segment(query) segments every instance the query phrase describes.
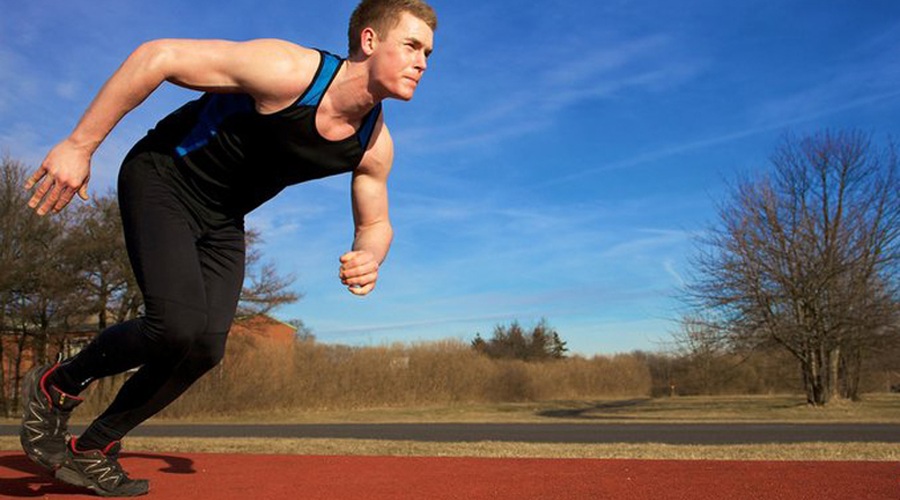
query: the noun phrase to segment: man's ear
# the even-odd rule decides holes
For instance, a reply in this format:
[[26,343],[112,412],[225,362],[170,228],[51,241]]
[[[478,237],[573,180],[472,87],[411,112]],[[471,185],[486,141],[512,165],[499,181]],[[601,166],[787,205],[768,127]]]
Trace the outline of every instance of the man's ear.
[[370,27],[362,29],[360,36],[360,46],[363,53],[367,56],[371,56],[379,42],[378,36],[374,29]]

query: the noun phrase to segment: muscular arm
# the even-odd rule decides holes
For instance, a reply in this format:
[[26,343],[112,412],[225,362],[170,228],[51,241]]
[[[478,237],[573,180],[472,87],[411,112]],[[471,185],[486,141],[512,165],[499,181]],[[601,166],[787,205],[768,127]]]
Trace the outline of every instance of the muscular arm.
[[379,267],[386,257],[393,237],[393,232],[389,217],[387,181],[393,159],[393,146],[387,128],[382,125],[373,140],[374,144],[366,154],[360,166],[354,171],[351,189],[354,224],[355,229],[352,250],[341,257],[341,265],[340,276],[342,281],[355,295],[365,295],[373,290],[378,277]]
[[[315,52],[283,41],[275,40],[257,40],[245,42],[186,40],[156,40],[142,45],[131,54],[100,90],[69,137],[53,148],[42,164],[26,183],[26,190],[40,183],[29,204],[42,215],[51,210],[57,212],[67,205],[77,191],[86,200],[86,188],[89,177],[91,156],[119,121],[129,112],[138,106],[165,81],[189,88],[215,92],[246,92],[254,97],[259,111],[263,113],[274,112],[291,103],[308,85],[314,75],[318,60]],[[305,80],[297,75],[309,75]]]

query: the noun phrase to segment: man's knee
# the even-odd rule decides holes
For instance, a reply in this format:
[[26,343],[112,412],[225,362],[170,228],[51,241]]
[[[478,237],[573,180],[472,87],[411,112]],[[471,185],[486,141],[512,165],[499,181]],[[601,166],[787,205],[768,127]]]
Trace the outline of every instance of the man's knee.
[[162,355],[179,357],[185,355],[196,341],[207,330],[208,316],[205,310],[172,301],[146,298],[146,313],[144,319],[145,333],[154,345],[158,346],[157,354]]
[[204,352],[202,353],[192,353],[189,359],[194,368],[197,372],[204,373],[214,368],[220,364],[224,357],[224,353],[214,352]]
[[185,361],[190,364],[191,368],[198,376],[203,374],[219,365],[223,359],[225,354],[225,345],[227,333],[207,333],[197,339],[191,349],[187,359]]

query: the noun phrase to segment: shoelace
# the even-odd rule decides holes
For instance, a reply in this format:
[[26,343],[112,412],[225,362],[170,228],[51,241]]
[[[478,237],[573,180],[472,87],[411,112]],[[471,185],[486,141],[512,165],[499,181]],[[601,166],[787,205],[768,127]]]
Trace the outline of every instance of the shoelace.
[[102,478],[114,478],[112,482],[112,487],[115,488],[130,478],[122,468],[118,460],[118,453],[106,455],[101,452],[92,460],[97,460],[93,465],[88,468],[87,472],[92,475],[95,475]]
[[118,455],[113,456],[107,456],[107,461],[112,468],[114,472],[118,475],[118,480],[114,481],[116,486],[120,484],[124,481],[130,479],[127,474],[122,468],[117,459]]

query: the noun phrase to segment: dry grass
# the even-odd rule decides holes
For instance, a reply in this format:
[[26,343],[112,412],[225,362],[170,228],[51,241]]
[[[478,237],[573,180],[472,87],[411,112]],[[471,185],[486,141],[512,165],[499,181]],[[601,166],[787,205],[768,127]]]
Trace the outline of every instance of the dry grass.
[[[574,403],[571,411],[579,411],[577,420],[599,422],[664,422],[673,423],[706,422],[835,423],[900,423],[900,394],[869,394],[861,402],[836,401],[824,407],[816,407],[806,404],[802,395],[755,396],[715,396],[644,399],[635,404],[622,404],[616,401],[601,401],[585,404]],[[546,409],[537,413],[546,413]]]
[[[774,396],[649,398],[650,376],[646,364],[634,355],[568,359],[544,363],[491,360],[473,351],[467,344],[455,340],[414,345],[354,348],[300,341],[292,346],[263,343],[254,346],[251,340],[237,337],[229,345],[229,353],[222,365],[203,378],[159,416],[164,420],[291,422],[483,421],[547,421],[547,415],[569,413],[578,422],[615,421],[687,421],[900,422],[900,395],[869,396],[860,403],[835,403],[823,408],[809,407],[801,395]],[[103,411],[124,379],[120,378],[98,381],[87,395],[87,402],[76,411],[75,421],[89,418]],[[640,404],[621,404],[625,400]]]
[[[568,359],[544,363],[492,360],[475,352],[465,342],[446,341],[421,344],[358,348],[303,342],[290,346],[278,345],[237,337],[229,342],[227,357],[221,365],[204,377],[162,414],[167,418],[214,418],[254,412],[258,415],[326,411],[346,411],[376,407],[395,408],[484,404],[569,398],[624,397],[647,395],[650,391],[650,375],[646,364],[633,355]],[[93,386],[78,413],[92,415],[102,412],[124,379],[118,378],[100,380]]]
[[559,422],[588,424],[609,423],[686,423],[735,422],[796,423],[900,423],[900,394],[869,394],[860,402],[837,402],[825,407],[814,407],[807,405],[802,395],[754,396],[708,396],[698,397],[568,400],[510,403],[463,403],[444,405],[385,407],[333,410],[272,410],[260,412],[244,412],[215,416],[172,418],[156,418],[155,423],[196,421],[214,423],[513,423],[538,423]]
[[[515,443],[507,442],[442,443],[348,439],[289,439],[237,438],[219,439],[197,438],[136,438],[127,439],[126,451],[143,451],[157,453],[216,453],[396,456],[528,458],[609,459],[738,460],[820,461],[900,461],[900,451],[895,443],[822,443],[710,446],[654,444],[580,444]],[[0,450],[19,450],[18,438],[0,437]]]
[[[587,425],[614,422],[686,423],[691,422],[900,423],[900,394],[867,395],[862,403],[835,403],[824,408],[808,407],[800,395],[771,396],[646,398],[651,385],[647,365],[634,356],[574,358],[548,364],[490,360],[473,352],[465,343],[451,341],[410,346],[398,346],[358,349],[301,342],[292,347],[242,344],[248,340],[233,339],[225,362],[196,385],[152,423],[375,423],[470,422],[474,423],[535,422],[575,422]],[[682,459],[759,460],[898,460],[898,446],[885,443],[816,443],[773,445],[688,446],[657,444],[548,444],[492,442],[450,443],[341,439],[286,439],[270,440],[246,438],[212,439],[128,438],[128,449],[158,452],[196,452],[432,456]],[[104,409],[122,378],[95,383],[86,403],[76,411],[72,422],[83,423]],[[0,450],[19,450],[18,437],[0,435]]]
[[[803,404],[803,397],[797,396],[714,397],[669,398],[649,400],[574,400],[527,403],[471,404],[436,406],[374,408],[353,410],[323,410],[294,413],[242,414],[237,416],[197,419],[155,419],[154,423],[179,422],[215,423],[266,422],[326,423],[451,422],[491,423],[514,422],[580,422],[588,425],[603,422],[643,422],[666,423],[709,422],[771,422],[808,423],[817,422],[900,423],[900,394],[873,394],[858,403],[843,403],[824,408],[813,408]],[[497,442],[449,443],[347,439],[175,438],[136,438],[127,439],[128,450],[162,453],[233,453],[345,455],[575,458],[668,459],[691,460],[847,460],[900,461],[900,448],[894,443],[819,443],[711,446],[650,444],[562,444]],[[1,436],[0,443],[1,450],[19,450],[18,437]],[[544,415],[561,413],[575,417],[549,417]]]
[[[178,423],[496,423],[538,423],[559,422],[588,424],[609,423],[709,423],[715,422],[806,423],[900,423],[900,394],[867,394],[861,402],[837,402],[825,407],[813,407],[806,405],[801,395],[754,396],[710,396],[698,397],[562,400],[510,403],[458,403],[439,405],[386,406],[351,409],[277,409],[200,415],[158,416],[151,421],[155,424]],[[91,415],[79,407],[72,423],[86,423]],[[0,419],[0,423],[17,424],[16,419]]]

